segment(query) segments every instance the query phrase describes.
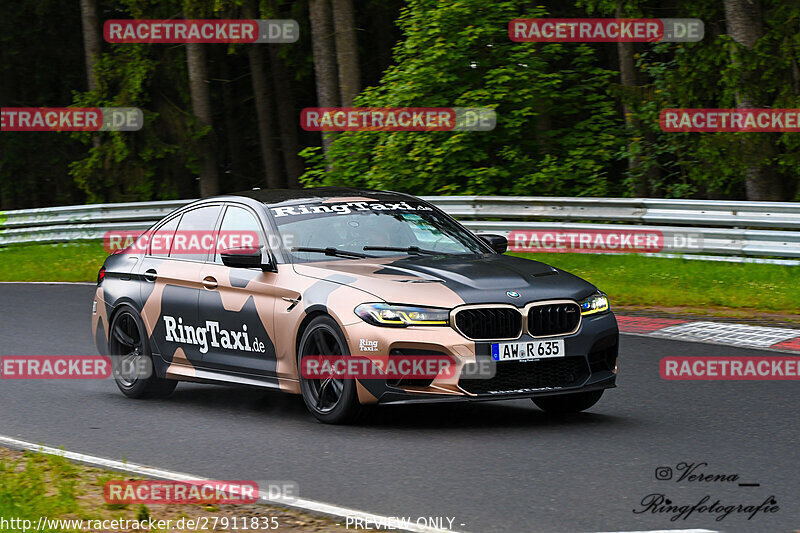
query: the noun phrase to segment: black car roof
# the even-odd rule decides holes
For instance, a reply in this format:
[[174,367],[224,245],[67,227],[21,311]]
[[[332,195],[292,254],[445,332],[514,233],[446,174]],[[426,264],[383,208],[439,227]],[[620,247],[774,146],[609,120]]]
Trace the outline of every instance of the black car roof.
[[407,194],[398,192],[373,190],[360,188],[338,187],[316,187],[318,188],[295,189],[258,189],[227,194],[218,198],[245,197],[269,205],[275,205],[300,201],[317,200],[321,201],[337,198],[367,198],[379,201],[388,201],[417,200],[417,198]]

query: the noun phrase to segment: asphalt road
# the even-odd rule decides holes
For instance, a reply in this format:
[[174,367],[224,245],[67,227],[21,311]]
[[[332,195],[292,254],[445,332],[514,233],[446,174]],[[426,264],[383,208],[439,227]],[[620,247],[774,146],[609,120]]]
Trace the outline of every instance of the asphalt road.
[[[766,352],[624,335],[622,341],[618,388],[608,392],[592,411],[560,420],[549,419],[527,401],[380,408],[365,425],[354,427],[323,426],[306,412],[300,398],[275,392],[183,383],[166,401],[135,401],[124,398],[111,380],[78,380],[0,381],[0,431],[2,435],[85,453],[222,479],[295,480],[302,497],[390,516],[455,516],[454,528],[472,532],[576,532],[706,528],[711,530],[769,532],[800,530],[800,466],[797,382],[667,382],[659,379],[658,360],[667,355],[758,355]],[[0,354],[95,354],[89,330],[92,286],[0,284]],[[727,505],[757,505],[773,494],[780,510],[752,517],[735,513],[719,521],[707,513],[671,521],[671,513],[634,513],[648,494],[662,493],[676,505],[694,504],[706,495]],[[708,463],[701,472],[740,476],[733,482],[666,481],[654,479],[657,467],[671,467],[676,477],[680,462]],[[760,483],[760,487],[740,487],[738,483]]]

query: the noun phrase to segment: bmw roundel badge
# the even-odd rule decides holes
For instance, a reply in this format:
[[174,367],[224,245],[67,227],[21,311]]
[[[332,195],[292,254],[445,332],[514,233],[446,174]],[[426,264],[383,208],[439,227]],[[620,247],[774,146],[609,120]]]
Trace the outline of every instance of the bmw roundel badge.
[[513,291],[508,291],[506,292],[507,296],[508,296],[512,298],[519,298],[520,296],[521,295],[517,292]]

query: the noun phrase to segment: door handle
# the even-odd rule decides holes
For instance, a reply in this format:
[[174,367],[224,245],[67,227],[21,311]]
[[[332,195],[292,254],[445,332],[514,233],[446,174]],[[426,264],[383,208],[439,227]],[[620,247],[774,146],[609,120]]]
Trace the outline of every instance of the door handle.
[[208,290],[214,290],[218,287],[218,283],[216,279],[211,276],[207,276],[203,279],[202,283],[203,287]]
[[147,281],[151,282],[155,282],[157,278],[157,271],[154,269],[149,269],[144,272],[144,279]]

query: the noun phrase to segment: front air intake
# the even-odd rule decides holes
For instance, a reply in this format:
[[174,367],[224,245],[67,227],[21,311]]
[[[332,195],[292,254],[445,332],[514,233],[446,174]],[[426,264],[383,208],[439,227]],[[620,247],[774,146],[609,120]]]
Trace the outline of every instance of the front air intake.
[[454,325],[461,334],[472,340],[489,340],[518,339],[522,333],[522,314],[520,310],[512,306],[505,307],[501,306],[481,306],[459,309],[455,311]]
[[528,310],[528,331],[531,336],[537,337],[541,337],[572,334],[577,330],[581,321],[580,307],[575,303],[570,303],[552,303],[532,304]]

